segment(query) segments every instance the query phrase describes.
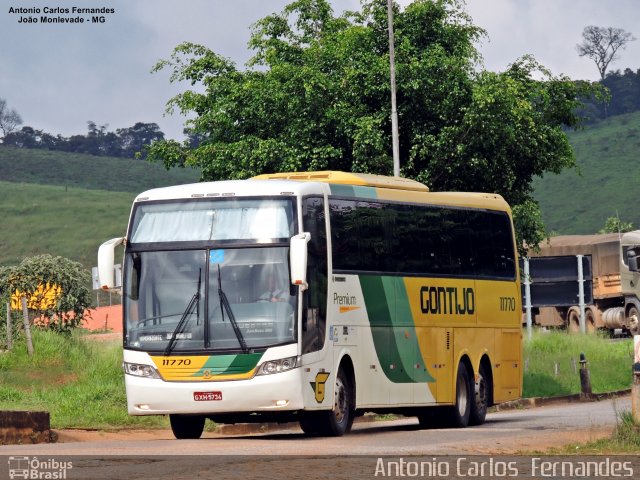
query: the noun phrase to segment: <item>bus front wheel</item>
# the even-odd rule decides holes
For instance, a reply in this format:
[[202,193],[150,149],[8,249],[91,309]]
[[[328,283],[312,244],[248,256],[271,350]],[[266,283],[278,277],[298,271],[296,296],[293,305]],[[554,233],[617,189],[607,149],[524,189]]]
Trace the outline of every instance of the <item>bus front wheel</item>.
[[194,416],[186,415],[170,414],[170,423],[172,431],[176,439],[199,439],[203,433],[205,421],[205,416]]
[[334,405],[332,410],[326,410],[314,412],[302,412],[300,420],[300,425],[303,431],[307,434],[316,434],[324,436],[340,436],[350,431],[354,420],[354,395],[350,379],[343,368],[339,368],[334,391]]

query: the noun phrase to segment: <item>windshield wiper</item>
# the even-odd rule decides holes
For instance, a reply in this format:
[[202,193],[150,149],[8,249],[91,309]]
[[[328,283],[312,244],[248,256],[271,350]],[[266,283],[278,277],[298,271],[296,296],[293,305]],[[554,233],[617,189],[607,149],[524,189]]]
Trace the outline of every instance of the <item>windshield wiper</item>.
[[177,341],[177,336],[183,333],[186,327],[189,318],[192,313],[194,308],[196,309],[196,313],[197,321],[199,322],[200,311],[199,304],[201,284],[201,270],[200,268],[197,288],[196,292],[192,297],[177,325],[172,334],[169,342],[164,352],[165,357],[166,356],[170,355]]
[[218,293],[220,300],[220,305],[222,320],[224,323],[224,312],[226,309],[230,321],[238,341],[244,354],[249,352],[249,351],[241,331],[240,330],[226,295],[224,291],[222,290],[221,281],[220,265],[218,263]]

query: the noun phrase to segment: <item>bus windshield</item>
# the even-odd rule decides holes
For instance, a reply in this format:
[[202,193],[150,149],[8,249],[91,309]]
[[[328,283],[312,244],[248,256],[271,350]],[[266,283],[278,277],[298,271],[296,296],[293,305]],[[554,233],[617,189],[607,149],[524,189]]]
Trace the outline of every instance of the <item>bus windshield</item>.
[[222,350],[242,350],[258,349],[295,341],[295,289],[290,289],[288,253],[289,240],[294,231],[294,206],[292,198],[254,197],[250,198],[200,198],[154,202],[140,202],[134,209],[125,255],[124,280],[125,344],[128,348],[165,353]]
[[151,351],[176,352],[211,350],[240,350],[253,349],[294,342],[297,337],[295,326],[295,297],[289,288],[288,247],[204,249],[194,250],[129,252],[126,257],[124,298],[126,317],[125,345],[129,348]]

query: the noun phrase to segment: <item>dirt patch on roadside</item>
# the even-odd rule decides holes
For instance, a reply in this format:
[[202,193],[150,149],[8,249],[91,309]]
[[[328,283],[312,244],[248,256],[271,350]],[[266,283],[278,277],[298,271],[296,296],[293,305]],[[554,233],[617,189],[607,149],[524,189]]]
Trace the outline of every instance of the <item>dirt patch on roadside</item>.
[[90,442],[103,441],[161,440],[170,439],[174,438],[172,431],[167,429],[149,430],[131,430],[109,431],[93,430],[67,429],[65,430],[56,430],[58,437],[58,443]]
[[[497,442],[490,447],[470,447],[471,453],[476,454],[513,454],[542,453],[547,452],[552,449],[560,448],[575,444],[582,444],[605,438],[611,437],[613,433],[614,427],[598,427],[585,430],[564,431],[553,431],[528,434],[526,437],[518,438],[510,438],[503,444]],[[574,453],[580,453],[579,447]]]

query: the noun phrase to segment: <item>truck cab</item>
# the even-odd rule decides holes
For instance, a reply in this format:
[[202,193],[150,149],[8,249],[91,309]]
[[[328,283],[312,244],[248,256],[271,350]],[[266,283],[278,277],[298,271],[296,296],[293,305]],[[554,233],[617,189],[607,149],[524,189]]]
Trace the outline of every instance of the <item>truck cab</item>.
[[620,243],[621,252],[620,259],[620,266],[621,286],[625,299],[625,315],[628,325],[629,330],[632,334],[636,334],[640,333],[639,313],[640,311],[640,230],[636,230],[622,235]]

